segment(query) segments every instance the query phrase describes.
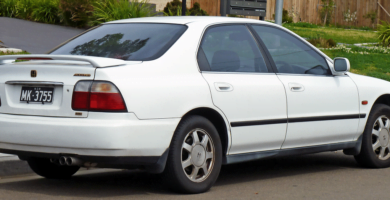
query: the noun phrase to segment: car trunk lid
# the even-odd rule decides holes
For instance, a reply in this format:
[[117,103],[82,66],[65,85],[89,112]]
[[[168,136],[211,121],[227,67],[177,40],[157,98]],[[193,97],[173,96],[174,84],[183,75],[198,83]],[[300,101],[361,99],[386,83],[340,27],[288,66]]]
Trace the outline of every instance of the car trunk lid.
[[[74,111],[72,108],[72,96],[74,87],[77,82],[81,80],[94,80],[95,68],[123,65],[127,62],[116,59],[92,57],[88,56],[61,56],[39,55],[32,55],[22,56],[0,56],[0,96],[1,100],[0,113],[37,116],[64,117],[88,117],[88,111]],[[12,60],[21,60],[30,60],[31,61],[19,62],[12,62]]]

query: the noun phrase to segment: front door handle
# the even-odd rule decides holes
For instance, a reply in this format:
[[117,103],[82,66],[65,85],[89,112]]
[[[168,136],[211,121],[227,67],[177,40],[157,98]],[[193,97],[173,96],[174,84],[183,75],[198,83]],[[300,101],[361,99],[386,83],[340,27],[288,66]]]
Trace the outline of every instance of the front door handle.
[[217,82],[215,83],[214,83],[216,90],[220,92],[228,92],[233,91],[233,87],[232,85],[228,83]]
[[289,83],[289,85],[288,83],[289,87],[292,92],[301,92],[305,90],[304,86],[302,84],[296,83]]

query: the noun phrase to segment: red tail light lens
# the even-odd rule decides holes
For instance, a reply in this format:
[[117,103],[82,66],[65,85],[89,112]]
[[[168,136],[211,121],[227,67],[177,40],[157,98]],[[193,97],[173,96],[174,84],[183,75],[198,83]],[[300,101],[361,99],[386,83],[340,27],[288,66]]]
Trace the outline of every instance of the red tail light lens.
[[89,109],[89,105],[90,87],[92,83],[92,81],[79,81],[76,85],[73,92],[72,103],[72,109],[75,110],[83,110],[87,111]]
[[116,86],[109,82],[99,81],[81,81],[76,84],[75,89],[73,93],[72,103],[72,107],[74,110],[95,111],[107,111],[126,112],[127,110],[124,102],[122,96]]
[[126,107],[121,94],[120,94],[118,90],[112,83],[106,82],[94,82],[92,85],[91,89],[90,102],[90,110],[101,111],[121,111],[126,110]]

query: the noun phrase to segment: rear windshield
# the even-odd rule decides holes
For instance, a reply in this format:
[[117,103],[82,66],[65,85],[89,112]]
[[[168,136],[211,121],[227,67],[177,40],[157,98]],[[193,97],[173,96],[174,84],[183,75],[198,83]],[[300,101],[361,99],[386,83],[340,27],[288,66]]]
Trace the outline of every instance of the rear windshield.
[[156,59],[165,53],[176,41],[183,34],[187,27],[183,25],[165,24],[155,24],[129,23],[127,24],[107,24],[91,30],[81,35],[50,52],[50,54],[59,55],[79,55],[94,56],[130,60],[143,61]]

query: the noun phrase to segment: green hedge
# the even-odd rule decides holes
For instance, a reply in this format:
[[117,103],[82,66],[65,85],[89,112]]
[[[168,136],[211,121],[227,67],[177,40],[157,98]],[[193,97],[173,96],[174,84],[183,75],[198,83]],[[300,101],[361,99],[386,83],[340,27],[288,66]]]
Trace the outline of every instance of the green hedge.
[[54,24],[62,24],[77,27],[88,27],[109,21],[130,18],[145,17],[154,15],[151,8],[148,3],[148,0],[131,0],[130,2],[127,0],[0,0],[0,16],[15,18]]

